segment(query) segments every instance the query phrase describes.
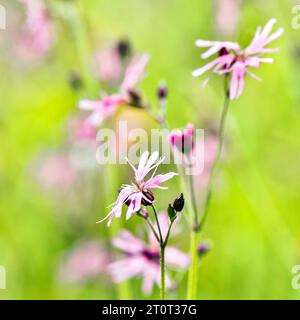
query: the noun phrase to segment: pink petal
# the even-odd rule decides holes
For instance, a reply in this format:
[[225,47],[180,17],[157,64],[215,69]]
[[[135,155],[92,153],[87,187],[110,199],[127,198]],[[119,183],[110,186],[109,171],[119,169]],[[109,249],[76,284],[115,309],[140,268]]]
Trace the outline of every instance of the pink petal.
[[157,277],[161,276],[160,275],[160,270],[159,265],[157,265],[153,263],[149,263],[147,267],[147,268],[144,269],[143,276],[143,281],[142,290],[145,294],[149,294],[152,292],[153,286],[156,281]]
[[147,189],[156,188],[163,188],[159,186],[162,183],[168,180],[179,174],[172,172],[169,173],[161,175],[158,175],[154,177],[149,179],[145,184],[145,188]]
[[119,236],[113,238],[112,242],[115,247],[127,253],[132,254],[136,254],[140,252],[144,249],[145,245],[144,244],[140,239],[136,238],[133,234],[126,230],[122,230]]
[[111,276],[114,282],[121,282],[127,279],[141,275],[142,275],[145,269],[145,261],[144,257],[136,256],[129,257],[112,263],[108,266],[108,272]]

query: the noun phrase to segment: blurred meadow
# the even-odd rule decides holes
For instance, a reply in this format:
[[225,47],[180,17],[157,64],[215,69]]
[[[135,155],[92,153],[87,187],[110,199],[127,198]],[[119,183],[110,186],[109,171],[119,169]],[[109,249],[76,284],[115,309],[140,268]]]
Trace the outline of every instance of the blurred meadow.
[[[212,201],[209,216],[201,237],[212,242],[212,250],[202,259],[199,269],[198,299],[299,299],[300,292],[292,288],[292,267],[300,262],[300,96],[299,92],[300,48],[300,31],[292,28],[292,8],[298,2],[277,0],[227,1],[237,6],[236,16],[226,22],[237,22],[227,30],[218,19],[218,1],[182,0],[88,0],[50,0],[45,2],[49,8],[54,36],[53,44],[45,56],[25,61],[16,54],[16,42],[25,18],[24,7],[19,1],[1,1],[7,12],[7,29],[1,30],[0,49],[0,93],[2,98],[0,108],[0,264],[7,269],[7,290],[0,290],[0,299],[107,299],[130,298],[135,299],[158,298],[158,287],[148,297],[140,292],[141,279],[133,279],[116,287],[105,274],[97,273],[88,279],[66,279],[60,267],[73,250],[88,243],[99,244],[109,259],[120,254],[111,247],[110,239],[122,225],[137,234],[143,230],[137,218],[126,221],[124,217],[114,221],[111,228],[96,222],[107,213],[107,206],[116,200],[119,186],[130,178],[131,172],[127,166],[102,166],[96,163],[94,150],[80,146],[72,146],[72,126],[69,121],[78,114],[78,100],[82,98],[97,98],[102,87],[99,81],[95,81],[91,59],[96,50],[121,39],[128,39],[134,52],[149,52],[150,60],[146,76],[139,86],[144,93],[146,101],[155,103],[157,86],[162,79],[167,82],[169,93],[167,117],[170,128],[182,127],[191,122],[201,129],[208,123],[218,123],[223,101],[222,80],[213,76],[205,90],[201,89],[202,78],[192,78],[191,72],[205,63],[199,56],[202,51],[194,45],[196,39],[228,40],[237,41],[244,47],[249,43],[258,25],[264,25],[272,16],[278,20],[276,27],[283,26],[286,32],[272,46],[280,48],[280,52],[274,54],[275,63],[263,65],[256,73],[264,81],[258,82],[247,76],[245,90],[240,98],[231,103],[227,125],[224,159]],[[131,126],[149,128],[157,126],[142,110],[126,107],[106,125],[113,125],[120,119],[127,119]],[[64,176],[68,170],[68,180],[52,177],[42,167],[44,162],[52,157],[51,165],[58,166],[55,157],[66,158],[75,168],[60,167]],[[158,210],[166,209],[163,200],[172,199],[181,192],[178,178],[174,178],[168,184],[169,190],[157,195]],[[174,274],[179,286],[168,294],[170,298],[186,298],[186,271]],[[187,252],[189,248],[189,234],[183,222],[180,236],[176,236],[170,242]],[[71,89],[70,82],[78,73],[83,81],[83,88],[78,90]],[[40,180],[44,177],[48,182],[47,186]]]

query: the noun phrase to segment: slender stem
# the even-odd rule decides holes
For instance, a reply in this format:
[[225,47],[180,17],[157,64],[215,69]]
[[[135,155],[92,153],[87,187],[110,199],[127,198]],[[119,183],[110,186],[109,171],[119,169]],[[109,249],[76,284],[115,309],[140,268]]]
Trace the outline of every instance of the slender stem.
[[189,186],[191,197],[192,206],[194,214],[194,220],[193,229],[198,230],[199,226],[198,219],[198,215],[197,204],[194,187],[193,175],[191,173],[188,177],[189,182]]
[[161,275],[161,279],[160,296],[161,300],[165,300],[166,298],[165,281],[165,246],[166,245],[162,244],[160,246],[160,263]]
[[196,298],[198,281],[198,255],[197,248],[199,240],[199,234],[196,230],[192,230],[191,235],[190,242],[190,246],[191,264],[188,276],[188,284],[187,295],[187,299],[191,300]]
[[202,216],[200,224],[200,228],[202,229],[207,217],[210,202],[213,190],[213,186],[214,182],[217,172],[218,167],[220,163],[222,152],[224,142],[225,132],[225,123],[229,108],[230,100],[227,94],[227,90],[225,89],[226,90],[225,99],[219,126],[218,139],[218,145],[216,157],[211,170],[208,183],[206,197],[204,203],[203,213]]
[[225,79],[225,98],[220,121],[219,125],[218,138],[218,145],[216,157],[211,170],[208,183],[206,196],[204,202],[203,213],[198,227],[193,229],[191,233],[190,243],[191,265],[189,272],[188,279],[188,299],[195,299],[197,294],[198,274],[198,255],[197,248],[200,236],[198,235],[202,229],[207,217],[208,211],[213,189],[214,180],[216,176],[218,167],[221,159],[222,150],[224,142],[225,129],[226,115],[227,117],[230,101],[227,92],[227,79]]
[[175,220],[175,219],[171,221],[169,225],[166,237],[163,244],[165,245],[163,246],[166,246],[168,242],[170,234],[171,229]]
[[151,206],[153,210],[155,218],[157,225],[157,226],[159,233],[160,244],[163,244],[163,239],[161,230],[160,225],[158,218],[157,210],[156,209],[154,205],[152,203]]
[[142,213],[137,212],[137,215],[144,219],[147,223],[154,235],[157,241],[160,243],[160,240],[158,235],[152,223],[149,218],[147,218],[141,214]]

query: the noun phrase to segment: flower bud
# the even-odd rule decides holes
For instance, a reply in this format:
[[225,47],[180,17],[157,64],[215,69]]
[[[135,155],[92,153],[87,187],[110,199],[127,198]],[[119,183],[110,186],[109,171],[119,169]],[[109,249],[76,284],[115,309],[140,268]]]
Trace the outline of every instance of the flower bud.
[[130,44],[128,40],[120,40],[117,45],[117,51],[120,57],[121,58],[123,59],[127,57],[130,53]]
[[147,206],[152,204],[154,200],[155,200],[154,195],[150,190],[144,190],[143,193],[143,195],[148,199],[142,198],[142,205]]
[[68,82],[70,86],[74,91],[78,91],[78,90],[82,89],[83,85],[83,83],[80,75],[77,71],[71,70],[68,76]]
[[208,253],[211,249],[211,244],[209,242],[205,241],[203,242],[201,242],[198,246],[198,251],[197,249],[199,257],[201,257]]
[[190,154],[192,151],[194,147],[194,128],[192,124],[188,124],[183,130],[177,130],[179,129],[173,130],[170,134],[170,140],[171,146],[179,151],[184,154]]
[[222,47],[219,52],[219,56],[223,56],[228,54],[229,53],[226,47]]
[[184,198],[183,193],[182,193],[174,200],[173,204],[173,208],[174,208],[176,212],[181,212],[183,210],[184,206],[185,199]]
[[175,210],[171,204],[169,204],[168,208],[167,212],[168,210],[168,214],[170,221],[174,221],[176,219],[176,215],[177,215]]
[[141,108],[141,97],[139,93],[137,91],[133,90],[128,90],[129,100],[129,105],[136,107]]
[[167,98],[168,93],[168,89],[166,85],[164,84],[160,84],[158,87],[157,92],[157,96],[159,100],[162,100]]

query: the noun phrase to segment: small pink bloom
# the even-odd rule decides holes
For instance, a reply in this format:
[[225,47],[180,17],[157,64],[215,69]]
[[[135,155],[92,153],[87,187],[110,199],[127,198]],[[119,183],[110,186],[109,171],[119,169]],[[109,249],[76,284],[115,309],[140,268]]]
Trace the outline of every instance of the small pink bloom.
[[129,102],[130,98],[130,92],[133,91],[144,73],[144,70],[149,59],[148,55],[144,54],[145,55],[134,57],[127,67],[123,81],[120,89],[120,93],[116,93],[112,95],[107,96],[103,96],[102,99],[96,101],[86,100],[81,100],[79,103],[79,109],[85,110],[92,111],[91,116],[86,120],[94,126],[98,126],[107,118],[113,114],[118,107]]
[[185,129],[181,130],[177,129],[171,131],[169,139],[172,147],[182,153],[187,154],[188,154],[192,151],[194,143],[194,128],[193,124],[188,124]]
[[79,108],[82,110],[92,111],[91,115],[87,118],[87,123],[88,123],[95,127],[102,123],[105,119],[112,115],[118,107],[125,103],[124,99],[121,95],[117,94],[113,95],[107,96],[103,96],[101,100],[96,101],[86,100],[81,100],[79,103]]
[[[123,251],[126,256],[121,260],[111,263],[108,267],[108,272],[117,283],[133,277],[141,277],[143,280],[142,289],[145,294],[151,294],[154,284],[160,285],[160,249],[159,244],[149,229],[148,236],[148,242],[146,243],[136,237],[127,230],[123,230],[118,237],[114,237],[113,242],[114,246]],[[165,256],[166,268],[187,269],[190,263],[190,259],[189,256],[174,247],[167,246],[165,250]],[[166,214],[162,213],[158,215],[163,236],[165,238],[168,228],[168,218]],[[167,273],[166,278],[166,285],[169,289],[173,286],[170,278]],[[153,225],[157,230],[157,224]]]
[[26,6],[27,14],[27,18],[22,31],[19,41],[17,49],[18,49],[18,54],[23,58],[27,60],[32,60],[44,56],[49,50],[53,42],[53,36],[51,30],[51,25],[48,13],[43,4],[42,0],[19,0]]
[[97,77],[106,83],[113,85],[117,84],[120,78],[122,70],[122,62],[120,56],[116,47],[111,47],[99,50],[95,55],[94,60],[94,71]]
[[60,188],[60,190],[68,190],[72,186],[75,181],[75,173],[70,161],[69,157],[65,156],[55,155],[46,159],[42,164],[39,174],[39,179],[42,185],[48,188]]
[[240,9],[241,1],[239,0],[216,0],[215,20],[216,24],[216,28],[218,32],[219,33],[223,35],[228,35],[233,34],[236,28],[239,19],[240,13]]
[[[154,202],[149,197],[150,189],[158,188],[163,189],[168,189],[159,185],[178,174],[171,172],[164,174],[155,175],[158,166],[164,161],[164,157],[158,160],[159,153],[155,151],[149,158],[149,152],[145,151],[142,155],[137,169],[128,159],[126,159],[129,164],[134,172],[134,176],[132,184],[128,185],[123,185],[116,202],[113,205],[112,209],[105,218],[98,222],[101,222],[109,218],[108,227],[111,223],[113,217],[119,218],[122,213],[122,207],[124,204],[128,204],[128,208],[126,216],[127,221],[132,215],[132,214],[138,212],[141,208],[143,202],[150,203]],[[152,174],[150,178],[146,180],[146,176],[152,171]]]
[[[276,23],[276,19],[272,18],[263,29],[259,27],[256,32],[254,38],[248,47],[244,51],[240,48],[239,44],[231,42],[212,41],[202,40],[197,40],[195,44],[199,47],[203,47],[210,48],[200,56],[204,59],[208,58],[218,52],[219,56],[204,66],[194,71],[193,76],[199,76],[212,69],[212,72],[219,75],[230,74],[230,86],[229,93],[230,99],[236,99],[240,97],[244,88],[244,80],[247,73],[258,81],[260,79],[249,70],[250,67],[254,68],[258,68],[261,63],[273,63],[273,58],[262,58],[261,55],[278,51],[278,49],[273,49],[265,48],[268,44],[282,35],[283,29],[281,28],[272,34],[270,34],[275,23]],[[208,83],[209,77],[204,82],[204,86]]]
[[72,283],[81,282],[85,281],[91,278],[94,278],[106,272],[107,266],[110,262],[110,257],[109,255],[98,241],[86,241],[74,247],[70,252],[69,251],[66,255],[59,269],[59,277],[62,282]]
[[71,132],[73,136],[73,139],[77,141],[87,141],[96,142],[96,131],[94,127],[87,121],[84,119],[77,117],[71,119],[71,124],[70,122],[71,128]]
[[[218,140],[216,135],[212,133],[207,133],[209,134],[205,134],[204,147],[204,162],[203,167],[202,169],[202,164],[195,161],[194,166],[194,172],[202,172],[199,174],[194,176],[194,186],[196,190],[205,189],[207,186],[211,170],[215,160],[217,154]],[[199,157],[202,155],[193,154],[193,157]],[[196,145],[198,143],[202,143],[202,140],[201,142],[196,141]],[[200,166],[199,170],[197,170],[197,166]],[[195,153],[197,149],[198,148],[194,148]]]

